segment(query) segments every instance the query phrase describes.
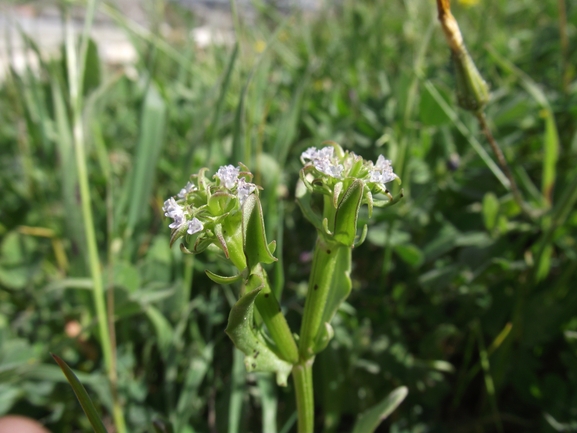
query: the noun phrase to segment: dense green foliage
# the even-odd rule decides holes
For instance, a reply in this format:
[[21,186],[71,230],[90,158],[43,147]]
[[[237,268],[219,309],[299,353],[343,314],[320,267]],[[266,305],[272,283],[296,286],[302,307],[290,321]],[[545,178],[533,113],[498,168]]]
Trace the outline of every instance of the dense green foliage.
[[[357,415],[374,405],[400,384],[409,387],[409,397],[381,428],[396,432],[447,431],[566,431],[577,423],[577,86],[576,78],[577,7],[567,1],[568,49],[560,42],[558,2],[482,0],[474,7],[453,6],[470,51],[493,93],[486,114],[526,201],[542,215],[532,218],[520,212],[473,116],[455,107],[448,49],[435,19],[434,3],[422,0],[350,0],[315,17],[281,16],[271,9],[261,8],[255,24],[237,20],[238,45],[195,49],[191,40],[168,41],[153,33],[132,33],[140,57],[131,74],[99,65],[96,44],[88,45],[83,111],[92,212],[109,307],[114,309],[119,396],[130,432],[150,431],[153,419],[170,420],[177,432],[291,431],[295,411],[291,387],[277,389],[270,377],[247,373],[224,330],[228,313],[236,298],[235,287],[221,287],[205,277],[204,269],[231,276],[233,271],[212,252],[192,258],[169,246],[169,230],[161,212],[163,199],[175,194],[199,168],[244,161],[264,188],[261,194],[269,240],[276,239],[278,262],[267,269],[294,332],[298,329],[315,233],[293,201],[301,151],[330,139],[370,160],[385,153],[402,179],[405,197],[397,206],[375,211],[366,242],[353,252],[353,293],[334,319],[335,337],[315,363],[318,431],[349,432]],[[42,419],[55,432],[89,431],[89,425],[50,352],[61,356],[75,371],[110,424],[113,398],[107,386],[92,291],[72,134],[73,113],[64,58],[40,61],[40,71],[12,72],[0,86],[0,414],[19,413]],[[169,11],[176,24],[190,30],[193,22],[180,11]],[[107,9],[131,33],[136,27]]]

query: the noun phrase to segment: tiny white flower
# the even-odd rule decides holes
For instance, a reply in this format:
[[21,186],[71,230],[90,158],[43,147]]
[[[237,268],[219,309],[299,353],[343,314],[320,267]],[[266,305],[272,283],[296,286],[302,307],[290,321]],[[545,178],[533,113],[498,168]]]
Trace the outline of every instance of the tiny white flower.
[[301,154],[301,160],[304,165],[307,160],[311,161],[317,157],[318,153],[318,149],[314,147],[310,147],[305,151]]
[[248,182],[243,178],[239,178],[238,181],[237,196],[239,200],[240,205],[241,207],[244,203],[247,197],[256,189],[256,185]]
[[215,175],[225,187],[230,190],[238,183],[238,177],[240,172],[239,168],[230,165],[220,167]]
[[342,178],[342,174],[344,170],[344,166],[340,164],[338,160],[334,155],[334,147],[328,146],[319,150],[313,147],[310,148],[301,154],[301,160],[304,164],[308,160],[312,162],[315,168],[319,171],[329,176],[336,178]]
[[165,212],[165,216],[172,217],[172,214],[182,212],[182,208],[181,207],[176,201],[173,197],[171,197],[164,202],[163,211]]
[[176,229],[180,227],[186,223],[186,217],[183,208],[177,203],[173,197],[172,197],[164,202],[163,211],[165,212],[165,216],[172,218],[174,221],[168,227],[172,229]]
[[186,218],[184,214],[180,215],[175,215],[170,217],[174,219],[174,220],[170,225],[169,223],[169,228],[173,229],[177,229],[181,227],[182,225],[186,224]]
[[384,186],[384,184],[392,181],[398,177],[393,171],[392,165],[390,160],[385,159],[383,155],[379,155],[376,164],[370,169],[369,176],[369,182],[379,183]]
[[178,194],[178,197],[182,199],[183,198],[190,192],[192,191],[196,191],[198,189],[197,188],[193,183],[189,182],[187,182],[186,186],[182,188]]
[[201,221],[195,217],[190,221],[188,222],[188,226],[187,233],[191,235],[199,232],[203,230],[204,227]]

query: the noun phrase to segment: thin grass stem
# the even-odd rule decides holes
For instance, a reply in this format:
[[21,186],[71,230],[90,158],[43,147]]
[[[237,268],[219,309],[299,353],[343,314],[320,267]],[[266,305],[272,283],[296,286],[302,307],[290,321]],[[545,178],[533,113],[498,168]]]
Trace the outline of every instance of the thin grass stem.
[[75,43],[75,37],[69,8],[66,10],[65,21],[66,38],[65,43],[67,66],[69,81],[69,94],[72,111],[72,132],[82,211],[90,271],[93,282],[93,299],[98,321],[98,327],[105,365],[111,388],[113,400],[113,417],[117,433],[126,433],[126,427],[124,418],[116,391],[116,375],[115,360],[109,321],[104,298],[104,290],[92,211],[85,151],[85,145],[84,128],[82,112],[82,89],[88,42],[88,37],[93,20],[96,6],[96,0],[89,0],[86,15],[85,24],[78,58]]

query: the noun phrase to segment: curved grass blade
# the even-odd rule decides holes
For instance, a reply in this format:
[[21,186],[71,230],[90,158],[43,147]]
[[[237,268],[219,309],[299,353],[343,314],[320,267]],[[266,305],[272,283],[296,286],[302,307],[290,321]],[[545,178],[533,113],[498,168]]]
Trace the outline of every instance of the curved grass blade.
[[95,433],[108,433],[104,426],[86,390],[68,365],[59,357],[57,355],[51,354],[62,370],[80,403],[93,428]]
[[353,433],[370,433],[374,432],[381,422],[389,416],[401,403],[406,397],[408,393],[407,387],[402,386],[392,391],[383,401],[382,401],[360,415],[359,416],[354,426]]

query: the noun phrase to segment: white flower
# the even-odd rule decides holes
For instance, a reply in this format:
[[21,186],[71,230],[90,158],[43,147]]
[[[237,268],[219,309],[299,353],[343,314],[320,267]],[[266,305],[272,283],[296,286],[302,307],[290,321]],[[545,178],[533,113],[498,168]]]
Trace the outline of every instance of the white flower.
[[247,197],[256,189],[256,185],[248,182],[243,178],[239,178],[238,181],[237,196],[239,200],[240,205],[241,207],[244,203]]
[[313,147],[311,147],[304,151],[301,155],[301,160],[304,165],[306,160],[308,160],[312,161],[315,157],[316,158],[319,152],[317,148]]
[[173,215],[176,214],[183,213],[182,207],[179,205],[173,197],[171,197],[164,202],[163,211],[165,212],[165,216],[167,216],[173,218]]
[[233,188],[238,182],[238,177],[240,172],[239,168],[229,165],[220,167],[216,174],[214,176],[218,178],[223,185],[229,190]]
[[182,188],[178,194],[178,197],[182,199],[183,198],[190,192],[192,191],[196,191],[198,189],[197,188],[193,183],[189,182],[187,182],[186,186]]
[[184,224],[186,223],[186,217],[183,208],[177,203],[173,197],[172,197],[164,202],[163,211],[165,212],[165,216],[172,218],[174,220],[169,226],[169,228],[174,229],[180,228]]
[[188,226],[187,233],[191,235],[199,232],[203,230],[204,227],[201,221],[195,217],[190,221],[188,222]]
[[342,174],[344,170],[344,167],[334,155],[334,147],[328,146],[319,150],[313,147],[310,148],[301,154],[301,161],[305,164],[307,160],[311,161],[315,168],[319,171],[329,176],[336,178],[342,178]]
[[393,171],[392,165],[390,160],[385,159],[383,155],[379,155],[376,164],[370,168],[369,173],[369,181],[372,182],[382,184],[384,187],[384,184],[392,181],[398,177]]

